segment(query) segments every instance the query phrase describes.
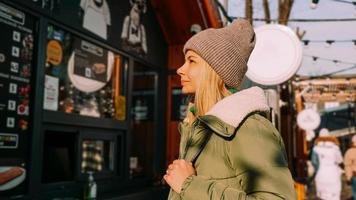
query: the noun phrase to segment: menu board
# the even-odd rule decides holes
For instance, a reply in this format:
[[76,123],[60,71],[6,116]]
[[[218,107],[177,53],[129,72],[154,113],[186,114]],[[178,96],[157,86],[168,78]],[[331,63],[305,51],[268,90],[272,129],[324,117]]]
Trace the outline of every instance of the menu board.
[[0,197],[3,194],[20,194],[25,191],[26,169],[27,158],[30,141],[30,131],[29,126],[30,114],[31,78],[33,59],[34,35],[35,19],[21,11],[0,2],[0,25],[1,29],[0,34],[0,104]]
[[80,76],[105,83],[107,82],[107,68],[108,51],[104,50],[104,49],[83,40],[74,40],[74,49],[75,53],[74,62],[74,74]]

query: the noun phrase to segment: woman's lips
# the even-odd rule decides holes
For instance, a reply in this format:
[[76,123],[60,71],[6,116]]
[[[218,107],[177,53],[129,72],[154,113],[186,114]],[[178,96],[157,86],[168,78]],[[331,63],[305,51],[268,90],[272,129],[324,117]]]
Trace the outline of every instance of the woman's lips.
[[181,80],[181,85],[183,85],[189,82],[190,81],[187,81]]

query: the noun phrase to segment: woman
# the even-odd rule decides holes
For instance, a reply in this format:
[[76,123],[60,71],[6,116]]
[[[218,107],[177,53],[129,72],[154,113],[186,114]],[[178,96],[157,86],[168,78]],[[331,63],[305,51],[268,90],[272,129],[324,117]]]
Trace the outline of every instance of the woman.
[[236,20],[229,26],[219,29],[207,29],[193,36],[184,46],[185,62],[177,71],[181,78],[182,89],[183,93],[194,95],[194,105],[189,109],[186,119],[180,124],[179,129],[181,135],[180,150],[180,158],[169,165],[164,178],[172,188],[168,199],[196,200],[219,199],[249,200],[256,199],[276,200],[284,199],[291,200],[296,199],[292,178],[288,168],[284,145],[281,136],[271,123],[259,114],[269,110],[262,88],[255,87],[234,93],[240,85],[247,70],[247,62],[255,44],[255,34],[250,24],[245,20]]
[[316,139],[312,154],[312,160],[317,172],[316,173],[315,180],[317,196],[321,199],[326,200],[340,200],[341,190],[341,169],[339,166],[343,161],[342,155],[339,147],[339,143],[337,138],[330,136],[328,129],[324,128],[319,131],[319,138]]

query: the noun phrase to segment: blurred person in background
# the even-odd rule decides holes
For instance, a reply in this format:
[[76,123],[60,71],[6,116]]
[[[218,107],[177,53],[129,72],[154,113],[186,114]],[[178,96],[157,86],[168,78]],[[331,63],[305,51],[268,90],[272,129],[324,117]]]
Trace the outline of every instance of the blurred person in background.
[[342,155],[339,147],[339,143],[336,137],[330,137],[328,129],[324,128],[319,131],[319,138],[316,139],[312,154],[312,162],[316,171],[315,181],[316,187],[317,197],[323,200],[340,200],[341,190],[341,177],[342,171],[339,166],[343,161]]
[[352,142],[351,146],[346,152],[344,157],[344,161],[345,171],[347,182],[351,184],[352,187],[353,199],[356,200],[356,136],[355,134],[352,138]]

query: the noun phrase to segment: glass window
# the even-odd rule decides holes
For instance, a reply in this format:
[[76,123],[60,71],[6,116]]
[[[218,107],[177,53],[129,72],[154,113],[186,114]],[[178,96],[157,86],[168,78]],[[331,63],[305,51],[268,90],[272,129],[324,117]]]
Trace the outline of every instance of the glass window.
[[114,118],[120,120],[125,120],[125,113],[126,102],[125,98],[126,88],[126,72],[128,63],[127,59],[95,44],[91,43],[57,27],[50,25],[48,27],[46,57],[45,82],[44,101],[43,106],[45,110],[58,111],[69,113],[73,113],[87,116],[105,118]]
[[157,80],[158,76],[156,72],[150,68],[139,63],[135,63],[134,67],[133,86],[132,109],[131,115],[132,123],[131,148],[130,157],[130,174],[131,178],[146,177],[151,177],[153,174],[153,155],[155,154],[154,149],[154,140],[156,128],[155,120],[156,104],[155,104],[157,93]]
[[66,181],[74,181],[75,171],[75,167],[76,153],[75,149],[76,139],[78,134],[75,132],[68,132],[47,130],[45,132],[43,164],[43,172],[42,181],[45,183],[59,182]]
[[92,172],[113,171],[114,169],[114,161],[113,157],[114,153],[114,144],[112,141],[102,140],[84,140],[82,143],[82,151],[81,168],[81,172],[83,173]]
[[189,96],[185,94],[183,94],[181,88],[176,88],[172,89],[172,97],[171,120],[174,121],[181,121],[185,118],[189,100]]

